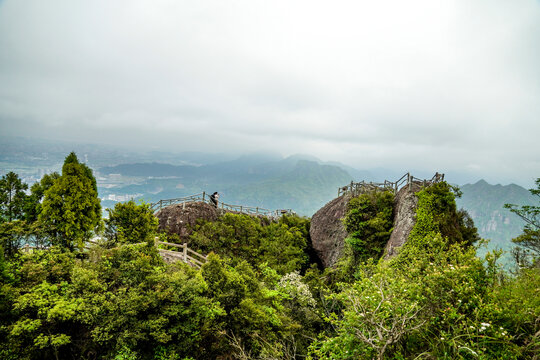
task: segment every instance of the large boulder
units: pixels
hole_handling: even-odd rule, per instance
[[[345,239],[348,235],[342,221],[346,213],[348,202],[352,196],[346,195],[337,198],[329,202],[312,217],[311,224],[310,234],[313,246],[324,267],[331,267],[335,265],[342,254]],[[394,201],[394,211],[393,230],[389,240],[385,247],[385,258],[389,258],[397,254],[397,249],[405,243],[416,222],[416,215],[418,199],[415,193],[423,188],[422,182],[414,182],[400,189],[397,194]]]
[[[346,213],[349,196],[341,196],[331,201],[313,215],[310,228],[310,235],[313,247],[322,263],[324,267],[330,267],[334,266],[341,255],[344,245],[344,240],[348,235],[343,224],[342,219]]]
[[[162,230],[179,235],[181,239],[186,239],[192,232],[199,219],[209,221],[216,221],[218,218],[218,209],[208,203],[202,202],[190,202],[168,206],[158,211],[156,215],[159,221],[159,229]]]

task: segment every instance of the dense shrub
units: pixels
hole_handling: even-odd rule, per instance
[[[344,219],[344,224],[349,235],[345,241],[351,246],[360,261],[364,261],[370,258],[378,259],[381,255],[392,231],[394,195],[390,191],[380,192],[377,191],[364,194],[353,198],[348,202],[347,209],[347,213]]]
[[[327,332],[327,337],[313,343],[311,357],[321,359],[347,359],[366,358],[389,359],[401,358],[414,359],[421,355],[427,358],[444,359],[521,359],[530,358],[539,348],[539,329],[540,305],[537,294],[540,275],[536,272],[529,272],[516,279],[509,279],[507,283],[500,283],[494,259],[490,257],[486,266],[475,254],[475,249],[458,244],[452,244],[438,234],[429,241],[432,246],[417,252],[417,256],[406,263],[400,262],[400,266],[383,261],[376,264],[368,262],[359,268],[357,282],[344,285],[342,290],[330,296],[342,304],[342,310],[333,313],[328,320],[338,331],[334,334]],[[518,300],[520,296],[527,296],[526,300]]]
[[[203,253],[215,252],[221,256],[236,262],[244,260],[256,268],[258,264],[266,263],[280,274],[284,274],[305,268],[308,262],[308,256],[306,252],[308,247],[309,220],[294,216],[285,216],[276,221],[268,224],[267,220],[247,215],[227,213],[216,222],[205,222],[197,226],[189,240],[191,246]]]
[[[150,241],[156,236],[158,229],[158,220],[154,215],[148,204],[141,204],[137,205],[133,200],[123,203],[117,203],[113,209],[107,209],[109,216],[105,221],[105,236],[110,246],[114,246],[118,243],[138,243]]]
[[[317,359],[534,359],[540,351],[540,274],[538,268],[522,269],[515,278],[504,275],[497,266],[497,254],[488,254],[484,260],[475,256],[476,229],[466,214],[456,211],[452,188],[443,183],[420,191],[416,224],[407,243],[392,261],[379,259],[391,229],[393,195],[386,193],[370,194],[351,200],[345,223],[351,235],[348,240],[349,262],[341,262],[336,269],[321,270],[314,264],[308,268],[309,220],[289,215],[276,222],[244,215],[226,214],[217,221],[199,224],[190,238],[190,246],[210,256],[199,271],[183,263],[165,264],[152,243],[130,244],[154,237],[155,224],[146,207],[129,203],[116,207],[108,223],[111,248],[94,247],[89,253],[73,252],[64,247],[22,255],[17,251],[19,238],[33,231],[21,222],[8,223],[0,235],[11,248],[9,258],[0,257],[0,359],[283,359],[308,358]]]

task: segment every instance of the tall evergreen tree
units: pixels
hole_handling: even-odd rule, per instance
[[[28,189],[28,185],[21,180],[15,172],[9,172],[0,179],[0,218],[4,221],[10,222],[14,220],[22,217],[25,200],[27,196],[24,191]]]
[[[50,174],[45,174],[41,180],[33,184],[30,189],[31,191],[30,195],[27,198],[24,206],[25,216],[25,220],[30,223],[37,222],[38,216],[42,209],[42,202],[45,192],[53,185],[54,181],[61,176],[56,172],[54,172]]]
[[[77,247],[82,248],[85,241],[89,239],[101,222],[101,207],[97,191],[97,185],[91,169],[78,161],[76,154],[72,152],[66,157],[62,170],[62,174],[44,194],[41,212],[38,217],[51,237],[51,243],[70,249]]]

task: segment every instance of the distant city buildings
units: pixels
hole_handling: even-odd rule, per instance
[[[124,195],[109,194],[102,197],[101,196],[101,200],[107,200],[119,202],[123,202],[132,200],[143,196],[144,195],[139,193],[137,194],[122,194]]]

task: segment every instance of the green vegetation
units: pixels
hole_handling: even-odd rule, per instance
[[[469,215],[463,210],[458,211],[456,206],[455,195],[460,195],[459,191],[449,185],[445,182],[441,182],[433,185],[418,192],[418,205],[416,213],[416,222],[410,234],[407,242],[404,246],[402,250],[409,248],[415,249],[414,251],[421,250],[420,246],[431,246],[429,243],[436,234],[439,234],[446,238],[449,243],[458,243],[468,247],[480,240],[477,231]]]
[[[326,331],[324,337],[311,345],[312,359],[347,359],[366,358],[389,359],[415,359],[421,357],[443,359],[529,359],[540,350],[539,330],[540,302],[537,292],[540,284],[540,273],[529,269],[513,279],[501,272],[496,263],[499,254],[489,254],[484,261],[475,255],[476,249],[470,245],[478,239],[476,230],[465,214],[456,210],[453,189],[444,182],[418,192],[417,221],[406,243],[396,257],[388,261],[370,261],[357,265],[353,276],[343,277],[350,272],[350,262],[342,261],[337,269],[326,272],[327,278],[342,281],[337,284],[329,282],[325,291],[327,319],[334,331]],[[520,296],[528,296],[522,307],[518,306]],[[321,284],[315,282],[314,291],[321,291]]]
[[[536,196],[525,189],[515,184],[504,185],[492,185],[482,180],[474,184],[469,184],[459,187],[463,194],[457,201],[458,207],[467,209],[474,221],[475,225],[478,229],[479,235],[484,239],[489,239],[487,246],[479,249],[478,255],[483,256],[488,250],[501,249],[509,252],[501,257],[501,260],[507,264],[507,268],[510,268],[513,261],[510,252],[515,245],[511,240],[522,233],[522,229],[526,222],[517,215],[505,209],[505,204],[533,205],[538,202]]]
[[[76,247],[81,248],[85,243],[101,225],[101,210],[100,201],[97,195],[97,185],[91,169],[84,164],[79,163],[77,156],[73,152],[66,157],[62,170],[62,174],[44,193],[42,208],[38,218],[51,238],[52,243],[71,249]]]
[[[136,243],[153,241],[158,231],[158,220],[154,215],[148,204],[137,205],[133,200],[123,203],[117,203],[113,209],[107,209],[109,216],[105,221],[105,237],[111,246],[124,243]]]
[[[190,246],[203,253],[215,252],[235,263],[239,261],[246,261],[255,267],[259,264],[265,263],[281,275],[306,268],[308,260],[307,250],[309,231],[309,220],[295,216],[284,216],[276,222],[270,222],[265,218],[254,217],[246,215],[228,213],[215,222],[207,222],[198,226],[190,238]]]
[[[512,241],[520,246],[514,249],[514,256],[518,264],[522,266],[540,265],[538,260],[540,257],[540,206],[536,205],[527,205],[519,206],[512,204],[506,204],[505,207],[525,221],[525,225],[522,234],[512,240]],[[538,200],[540,197],[540,177],[536,181],[537,189],[530,189],[530,193]]]
[[[55,172],[53,173],[44,175],[40,181],[35,183],[31,187],[31,193],[26,200],[25,209],[25,220],[29,222],[36,222],[40,213],[42,212],[42,201],[46,191],[51,187],[58,178],[60,178],[60,174]]]
[[[540,351],[540,272],[537,266],[523,267],[513,275],[502,272],[497,263],[498,253],[489,254],[483,259],[476,256],[476,230],[467,215],[456,210],[453,188],[443,183],[418,192],[417,222],[408,240],[395,258],[382,260],[382,249],[392,231],[392,193],[367,194],[352,200],[344,222],[351,235],[347,240],[352,261],[343,261],[334,269],[320,269],[310,262],[309,219],[287,215],[277,220],[226,213],[216,221],[199,223],[188,240],[190,247],[209,255],[205,264],[198,270],[183,263],[165,264],[151,241],[157,232],[156,221],[147,205],[128,202],[110,209],[104,232],[108,241],[87,251],[80,251],[76,245],[100,225],[93,217],[93,174],[73,156],[69,155],[62,176],[51,176],[42,180],[23,203],[34,205],[0,226],[0,359],[13,359],[323,359],[533,359]],[[79,198],[81,207],[66,207],[72,213],[69,218],[57,217],[53,225],[45,221],[59,193],[72,205]],[[30,240],[42,239],[53,247],[23,255],[18,249]],[[88,198],[74,190],[83,188]]]
[[[357,270],[358,280],[341,285],[342,289],[330,297],[341,304],[342,311],[328,319],[336,329],[336,334],[330,334],[312,344],[313,359],[347,359],[366,358],[389,359],[414,359],[420,356],[437,359],[530,359],[538,352],[540,346],[538,318],[540,314],[540,301],[537,295],[540,278],[538,271],[523,273],[517,279],[505,278],[502,282],[493,257],[489,257],[487,265],[475,256],[474,248],[466,249],[463,245],[451,243],[440,235],[430,238],[431,246],[416,253],[416,257],[404,262],[398,259],[399,267],[386,262],[364,264]],[[526,302],[519,299],[523,296],[527,297]]]
[[[380,192],[377,191],[360,195],[351,199],[348,204],[348,210],[344,220],[345,227],[349,235],[346,241],[352,248],[359,261],[365,261],[370,258],[377,259],[381,256],[392,231],[394,194],[388,191]]]
[[[0,222],[10,222],[14,220],[19,219],[23,216],[23,210],[26,197],[25,191],[28,187],[28,185],[22,182],[18,175],[13,172],[10,172],[0,179]]]

